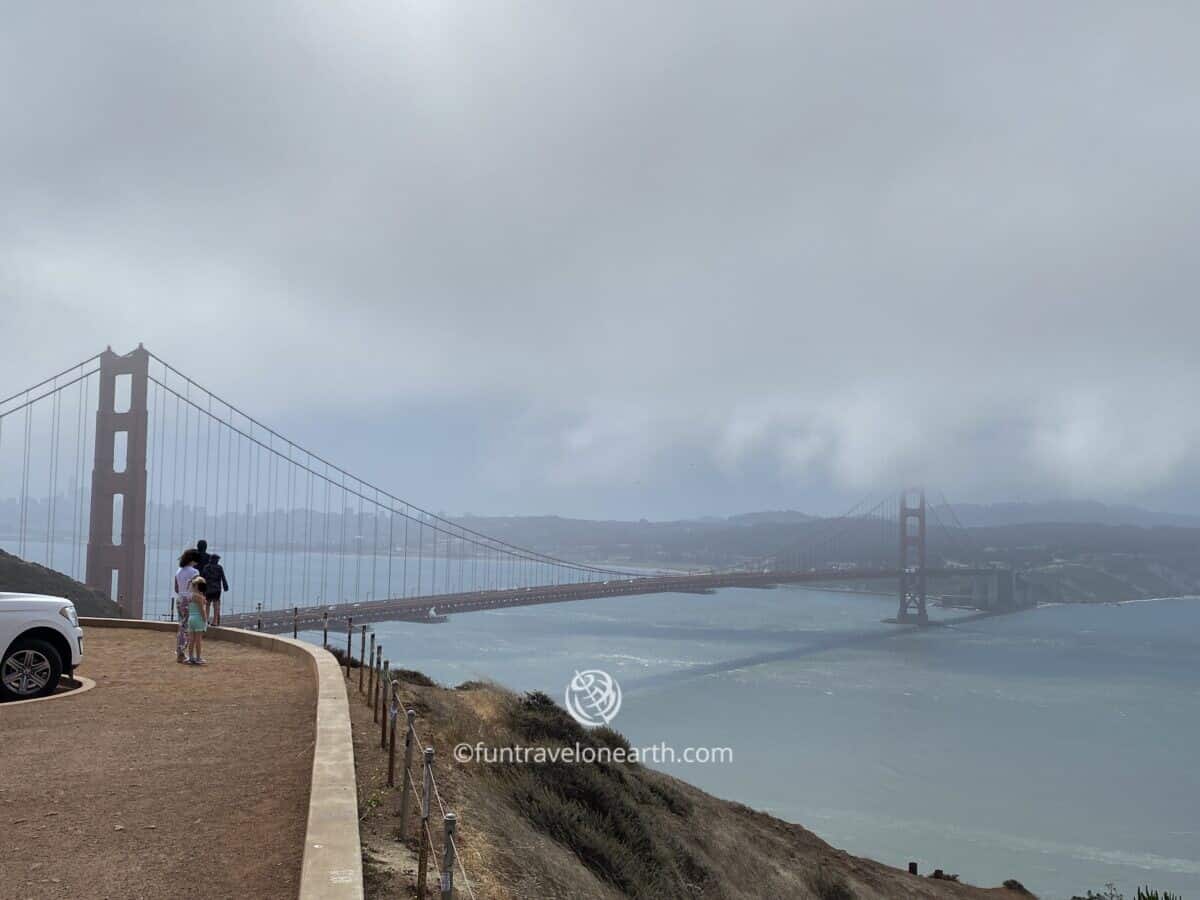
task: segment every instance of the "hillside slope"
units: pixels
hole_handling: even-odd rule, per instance
[[[0,592],[35,593],[68,598],[73,602],[81,615],[109,617],[116,617],[118,613],[116,604],[108,600],[103,592],[82,584],[63,574],[36,563],[25,561],[0,549]]]
[[[435,767],[439,797],[460,822],[456,843],[478,900],[613,900],[623,897],[669,900],[750,900],[787,897],[797,900],[1014,899],[1031,897],[1022,889],[987,889],[915,875],[835,849],[804,828],[717,798],[674,778],[635,764],[494,764],[456,761],[453,749],[460,743],[494,746],[625,746],[623,737],[607,729],[585,731],[543,694],[520,696],[491,685],[469,684],[455,690],[405,681],[401,702],[417,712],[416,727],[421,743],[437,748]],[[414,897],[418,822],[411,816],[403,843],[397,841],[399,790],[386,787],[387,754],[379,748],[380,730],[358,688],[357,671],[349,682],[368,898]],[[435,802],[433,829],[436,858],[441,855],[440,813]],[[402,783],[403,735],[397,740],[397,784]],[[436,896],[434,866],[430,864],[429,895]],[[417,785],[422,781],[419,762],[412,772]]]

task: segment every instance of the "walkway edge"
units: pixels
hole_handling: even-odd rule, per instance
[[[231,628],[210,628],[207,637],[261,648],[269,652],[280,652],[308,659],[318,683],[312,776],[299,895],[300,900],[363,900],[362,858],[359,831],[356,775],[348,699],[345,682],[335,658],[326,651],[300,640]],[[170,622],[84,617],[80,624],[96,628],[136,628],[174,633],[178,626]]]
[[[64,692],[55,692],[47,696],[15,701],[7,701],[0,705],[0,712],[15,706],[62,699],[73,697],[86,692],[96,687],[95,681],[86,677],[76,676],[75,680],[79,682],[79,686]]]

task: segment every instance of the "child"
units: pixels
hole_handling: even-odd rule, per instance
[[[206,582],[202,577],[198,576],[191,580],[189,585],[191,592],[189,599],[188,626],[188,663],[195,665],[207,665],[206,661],[201,657],[203,635],[207,629],[207,604],[205,596]]]
[[[179,625],[176,644],[177,663],[186,663],[185,650],[188,644],[188,632],[187,623],[191,591],[190,584],[193,578],[200,574],[196,567],[199,557],[197,549],[187,549],[179,559],[179,567],[172,582]]]

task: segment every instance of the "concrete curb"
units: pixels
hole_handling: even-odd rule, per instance
[[[308,659],[318,684],[313,765],[308,817],[299,894],[300,900],[363,900],[362,858],[358,822],[357,790],[349,707],[344,678],[334,657],[326,651],[302,641],[262,633],[222,627],[208,629],[207,637]],[[175,633],[177,624],[159,621],[81,617],[84,627],[109,628],[135,628]]]
[[[44,697],[40,697],[16,701],[7,701],[0,704],[0,711],[14,706],[63,699],[79,695],[88,691],[96,686],[96,681],[80,676],[76,676],[75,680],[79,682],[80,686],[64,692],[56,692]]]

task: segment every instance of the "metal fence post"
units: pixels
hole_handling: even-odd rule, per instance
[[[386,741],[388,721],[388,708],[390,700],[389,696],[391,688],[390,660],[385,660],[384,667],[385,686],[382,692],[381,701],[381,749],[386,749]]]
[[[407,817],[409,809],[410,795],[410,772],[413,753],[413,744],[415,711],[409,708],[406,712],[406,727],[405,742],[403,782],[400,809],[399,833],[402,841],[407,831]]]
[[[374,683],[371,699],[373,710],[373,722],[378,724],[379,714],[379,698],[382,685],[382,644],[376,645],[375,656],[373,663]]]
[[[373,631],[370,638],[370,649],[365,662],[370,668],[368,674],[367,695],[369,701],[373,695],[375,676],[374,662],[375,660],[375,646],[376,638]]]
[[[396,721],[398,717],[399,705],[397,683],[393,680],[391,688],[391,701],[389,710],[388,749],[388,777],[387,782],[389,787],[394,787]]]
[[[364,690],[364,681],[366,661],[366,644],[367,624],[361,625],[360,664],[359,683],[358,688],[361,694]]]
[[[446,813],[444,820],[444,831],[443,862],[441,876],[441,900],[453,900],[453,868],[455,860],[453,837],[456,830],[456,817],[454,813]]]
[[[347,622],[348,631],[347,635],[346,658],[345,662],[346,668],[346,676],[349,680],[351,667],[352,653],[353,621],[352,617],[348,617]]]
[[[298,638],[298,607],[294,606],[293,609],[293,637],[294,639]]]
[[[263,627],[261,612],[262,610],[262,603],[258,602],[256,607],[257,611],[256,630],[261,632]]]
[[[434,757],[434,748],[424,748],[424,772],[421,817],[418,837],[419,843],[418,875],[417,882],[417,900],[424,900],[426,887],[428,860],[428,856],[431,849],[427,836],[432,794],[432,768]]]
[[[328,631],[328,611],[326,610],[323,614],[323,646],[326,650],[329,648]]]

